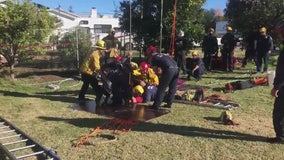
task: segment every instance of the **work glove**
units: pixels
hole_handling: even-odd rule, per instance
[[[101,80],[102,76],[100,73],[93,73],[93,75],[97,80]]]

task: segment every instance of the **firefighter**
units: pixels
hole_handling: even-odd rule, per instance
[[[151,65],[156,68],[153,69],[159,74],[161,74],[158,87],[157,93],[153,104],[150,108],[155,110],[159,109],[160,106],[163,100],[166,93],[166,88],[169,87],[167,96],[166,101],[167,104],[163,107],[166,107],[171,108],[175,95],[179,74],[179,70],[176,61],[167,54],[159,53],[158,52],[155,46],[149,46],[145,54],[146,57],[151,60]]]
[[[245,38],[245,47],[246,51],[245,52],[245,56],[243,60],[242,61],[242,67],[244,68],[247,64],[248,60],[252,60],[255,61],[256,55],[255,57],[256,53],[254,45],[255,45],[255,40],[257,39],[258,33],[258,31],[255,26],[248,34]]]
[[[218,53],[218,42],[216,36],[212,35],[214,34],[214,30],[213,28],[209,28],[209,31],[207,35],[205,36],[204,36],[202,44],[202,49],[204,53],[204,59],[203,57],[204,64],[207,70],[210,71],[212,66],[212,61],[214,57],[217,57]]]
[[[132,102],[135,103],[141,103],[143,102],[143,98],[144,88],[140,85],[135,85],[137,86],[133,87],[132,92]]]
[[[105,41],[106,45],[106,47],[107,51],[106,51],[109,55],[109,57],[116,57],[118,54],[118,50],[120,47],[120,43],[118,39],[118,38],[115,37],[115,29],[111,28],[108,35],[102,39]]]
[[[145,91],[143,95],[143,102],[146,103],[150,101],[154,100],[157,91],[157,87],[159,84],[159,80],[158,76],[151,67],[151,65],[144,61],[140,63],[139,68],[133,71],[133,81],[134,85],[140,84],[139,85],[143,86],[143,87]]]
[[[228,26],[227,25],[226,31],[227,29],[227,33],[221,38],[221,42],[223,45],[221,53],[222,53],[222,60],[224,67],[225,71],[233,72],[233,67],[234,69],[233,63],[233,59],[234,49],[236,45],[236,39],[233,34],[232,31],[232,27]]]
[[[192,60],[193,65],[192,63],[192,67],[193,68],[189,69],[188,74],[188,80],[190,80],[190,76],[193,76],[197,81],[201,80],[202,76],[203,75],[205,71],[205,67],[202,59],[200,58],[197,50],[193,50],[195,51],[192,51],[192,56],[193,62]]]
[[[268,68],[269,55],[270,55],[273,49],[273,41],[271,37],[272,36],[267,35],[267,30],[265,27],[261,27],[259,30],[260,35],[258,37],[255,44],[256,56],[256,70],[257,72],[261,72],[262,62],[264,62],[263,72],[267,72]]]
[[[273,113],[273,123],[274,129],[276,136],[272,138],[268,138],[267,141],[270,143],[284,143],[284,111],[283,113],[284,107],[284,58],[284,49],[282,49],[278,58],[277,64],[275,77],[273,85],[273,89],[271,91],[271,95],[276,98],[275,99]],[[278,36],[284,46],[284,19],[276,24],[274,31]]]
[[[180,30],[177,37],[175,41],[175,52],[174,56],[179,68],[183,71],[183,74],[186,74],[187,70],[186,65],[186,60],[187,44],[187,40],[184,36],[184,32],[181,30]]]
[[[104,56],[105,54],[105,43],[103,40],[99,40],[96,44],[95,46],[96,50],[94,51],[85,59],[80,68],[81,78],[81,79],[83,82],[83,84],[79,93],[78,100],[81,101],[86,100],[85,97],[85,95],[88,89],[88,88],[90,84],[95,91],[96,97],[96,102],[98,103],[103,93],[103,91],[101,87],[100,87],[98,83],[98,79],[96,79],[100,77],[100,71],[101,67],[100,62],[100,58]]]
[[[128,102],[131,98],[132,93],[131,91],[131,87],[129,81],[130,76],[128,75],[132,73],[132,68],[129,57],[125,57],[117,56],[115,58],[113,57],[109,58],[109,62],[106,67],[108,71],[107,77],[112,83],[111,87],[112,95],[112,103],[111,105],[115,107],[120,107],[128,104]]]

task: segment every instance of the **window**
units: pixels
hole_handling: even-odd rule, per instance
[[[111,25],[105,25],[99,24],[95,24],[94,27],[94,32],[97,33],[109,33],[109,32],[112,27]]]
[[[80,30],[86,34],[90,34],[90,28],[86,27],[80,27]]]
[[[78,23],[81,25],[82,24],[87,25],[88,23],[88,21],[86,20],[82,20]]]

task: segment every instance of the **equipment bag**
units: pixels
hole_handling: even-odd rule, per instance
[[[232,90],[240,90],[254,87],[255,86],[253,82],[251,80],[248,80],[244,81],[238,81],[229,83],[224,86],[227,88],[229,87],[227,86],[231,86],[230,89],[232,86]]]

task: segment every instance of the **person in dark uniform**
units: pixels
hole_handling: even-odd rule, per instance
[[[257,39],[255,44],[257,45],[255,46],[256,52],[256,70],[257,72],[261,72],[262,62],[264,62],[263,72],[267,72],[268,68],[269,55],[273,49],[273,42],[271,36],[267,35],[267,31],[265,27],[263,27],[259,29],[260,34]]]
[[[187,70],[186,65],[186,60],[187,44],[187,40],[184,36],[184,32],[180,30],[178,36],[175,41],[175,50],[174,57],[177,63],[179,68],[183,71],[183,74],[186,74]]]
[[[236,40],[233,34],[232,33],[232,27],[228,26],[227,29],[227,33],[221,38],[221,42],[223,45],[222,52],[222,60],[224,67],[225,71],[227,71],[232,72],[234,67],[233,64],[233,57],[234,49],[236,45]]]
[[[168,94],[166,99],[166,103],[168,103],[163,107],[167,107],[170,108],[173,102],[175,95],[179,74],[179,70],[176,61],[167,54],[159,53],[158,53],[156,48],[153,46],[149,46],[146,52],[146,56],[150,59],[153,67],[157,70],[158,74],[160,74],[160,84],[159,82],[157,93],[152,106],[151,109],[155,109],[155,110],[159,109],[160,106],[163,100],[166,93],[165,92],[167,87],[169,87]]]
[[[274,86],[272,90],[271,91],[271,95],[276,98],[275,99],[273,113],[273,124],[276,137],[266,139],[270,143],[284,143],[284,93],[284,50],[283,48],[278,58],[277,64],[275,77],[273,85]],[[276,24],[274,31],[278,36],[284,46],[284,19]]]
[[[218,42],[216,36],[213,35],[214,31],[214,29],[212,28],[210,28],[208,34],[205,36],[204,36],[202,44],[202,49],[204,53],[204,56],[203,61],[206,69],[209,71],[211,70],[212,61],[214,57],[217,57],[218,53]]]
[[[112,95],[112,106],[117,107],[127,105],[128,101],[129,100],[130,100],[132,96],[131,93],[131,87],[129,81],[129,75],[132,71],[132,68],[130,62],[130,58],[128,57],[122,57],[118,56],[114,58],[110,56],[109,62],[105,67],[108,71],[107,77],[112,83],[111,87]]]
[[[197,81],[201,80],[202,76],[203,75],[205,71],[205,67],[202,59],[200,58],[197,50],[193,50],[195,51],[192,51],[192,67],[193,68],[189,69],[188,74],[188,80],[190,80],[190,76],[193,76]]]
[[[255,43],[255,41],[257,38],[259,34],[260,33],[258,33],[256,28],[253,28],[245,38],[245,47],[246,51],[245,52],[245,56],[243,60],[242,61],[242,67],[245,67],[247,64],[248,60],[253,60],[255,61],[256,56],[256,52],[254,47]]]

